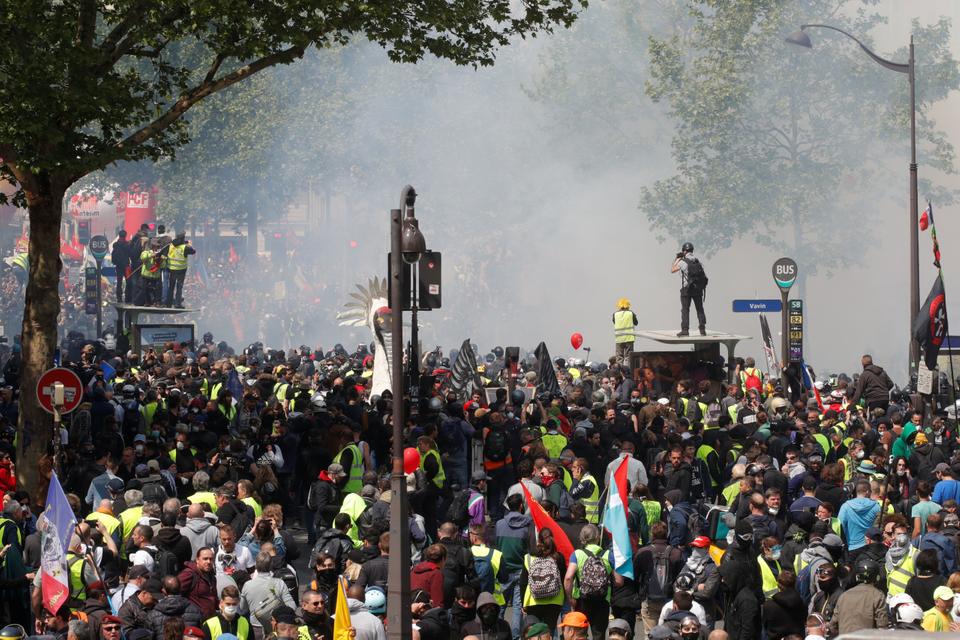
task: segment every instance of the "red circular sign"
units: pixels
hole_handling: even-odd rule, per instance
[[[52,368],[43,373],[38,381],[36,390],[38,400],[43,409],[52,414],[54,410],[53,404],[54,396],[54,385],[58,382],[63,384],[64,390],[63,406],[60,410],[61,414],[69,413],[78,407],[83,397],[81,379],[72,371],[65,368]]]

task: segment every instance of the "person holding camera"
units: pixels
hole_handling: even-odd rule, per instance
[[[676,336],[681,337],[689,336],[689,316],[691,300],[694,304],[697,312],[700,335],[706,336],[706,320],[703,303],[706,288],[708,281],[702,265],[694,255],[694,248],[691,242],[687,242],[682,245],[681,251],[677,253],[670,273],[681,273],[681,330]]]

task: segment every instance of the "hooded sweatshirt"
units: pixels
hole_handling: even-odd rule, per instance
[[[909,460],[913,452],[913,446],[908,443],[908,439],[912,434],[916,432],[916,426],[909,422],[903,428],[900,437],[895,440],[893,444],[891,453],[893,458],[901,456]]]
[[[430,594],[433,605],[441,605],[444,601],[444,581],[442,568],[432,562],[425,561],[417,564],[411,569],[410,587],[411,592],[422,589]]]
[[[815,577],[817,568],[824,563],[833,563],[832,557],[827,547],[819,540],[815,540],[805,549],[799,555],[801,566],[805,566],[810,565],[810,575]],[[811,596],[820,590],[816,579],[811,578],[809,586]]]
[[[386,634],[384,626],[380,619],[370,613],[366,605],[362,602],[353,598],[347,597],[347,604],[349,609],[351,626],[356,630],[355,640],[386,640]]]
[[[219,530],[206,517],[201,518],[189,518],[184,526],[181,530],[181,534],[189,540],[192,548],[192,556],[194,559],[200,548],[205,547],[217,548],[219,543]]]
[[[502,552],[502,562],[510,573],[522,570],[524,557],[528,551],[528,541],[529,535],[528,530],[532,521],[529,515],[511,511],[507,513],[504,518],[497,522],[495,529],[496,537],[496,548]]]
[[[865,545],[865,531],[873,526],[881,506],[876,501],[866,497],[859,497],[847,501],[841,506],[838,516],[841,525],[846,536],[847,546],[850,551],[858,549]]]

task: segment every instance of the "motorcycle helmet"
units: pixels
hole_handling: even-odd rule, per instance
[[[676,579],[674,583],[674,587],[676,591],[690,592],[693,590],[694,584],[694,579],[689,573],[681,573]]]
[[[923,617],[924,613],[923,609],[917,604],[911,602],[898,606],[892,610],[895,623],[902,623],[919,624]]]
[[[688,252],[693,252],[694,248],[693,244],[689,242],[684,242],[681,248],[681,251],[685,253]]]
[[[519,388],[515,388],[510,395],[510,399],[511,403],[515,406],[521,406],[525,399],[525,395],[523,391]]]
[[[27,635],[25,630],[20,624],[11,624],[0,629],[0,640],[23,640]]]
[[[854,574],[855,582],[859,584],[871,584],[875,582],[879,574],[879,566],[872,558],[860,557],[857,561],[854,567]]]

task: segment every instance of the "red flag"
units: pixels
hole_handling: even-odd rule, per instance
[[[556,547],[566,561],[574,551],[574,548],[566,534],[560,526],[548,515],[540,504],[533,499],[529,491],[521,480],[521,485],[526,499],[528,508],[538,534],[542,528],[549,529],[553,535]]]
[[[923,211],[919,219],[919,227],[921,231],[926,231],[926,230],[930,224],[932,215],[931,207],[929,205],[928,208]]]

